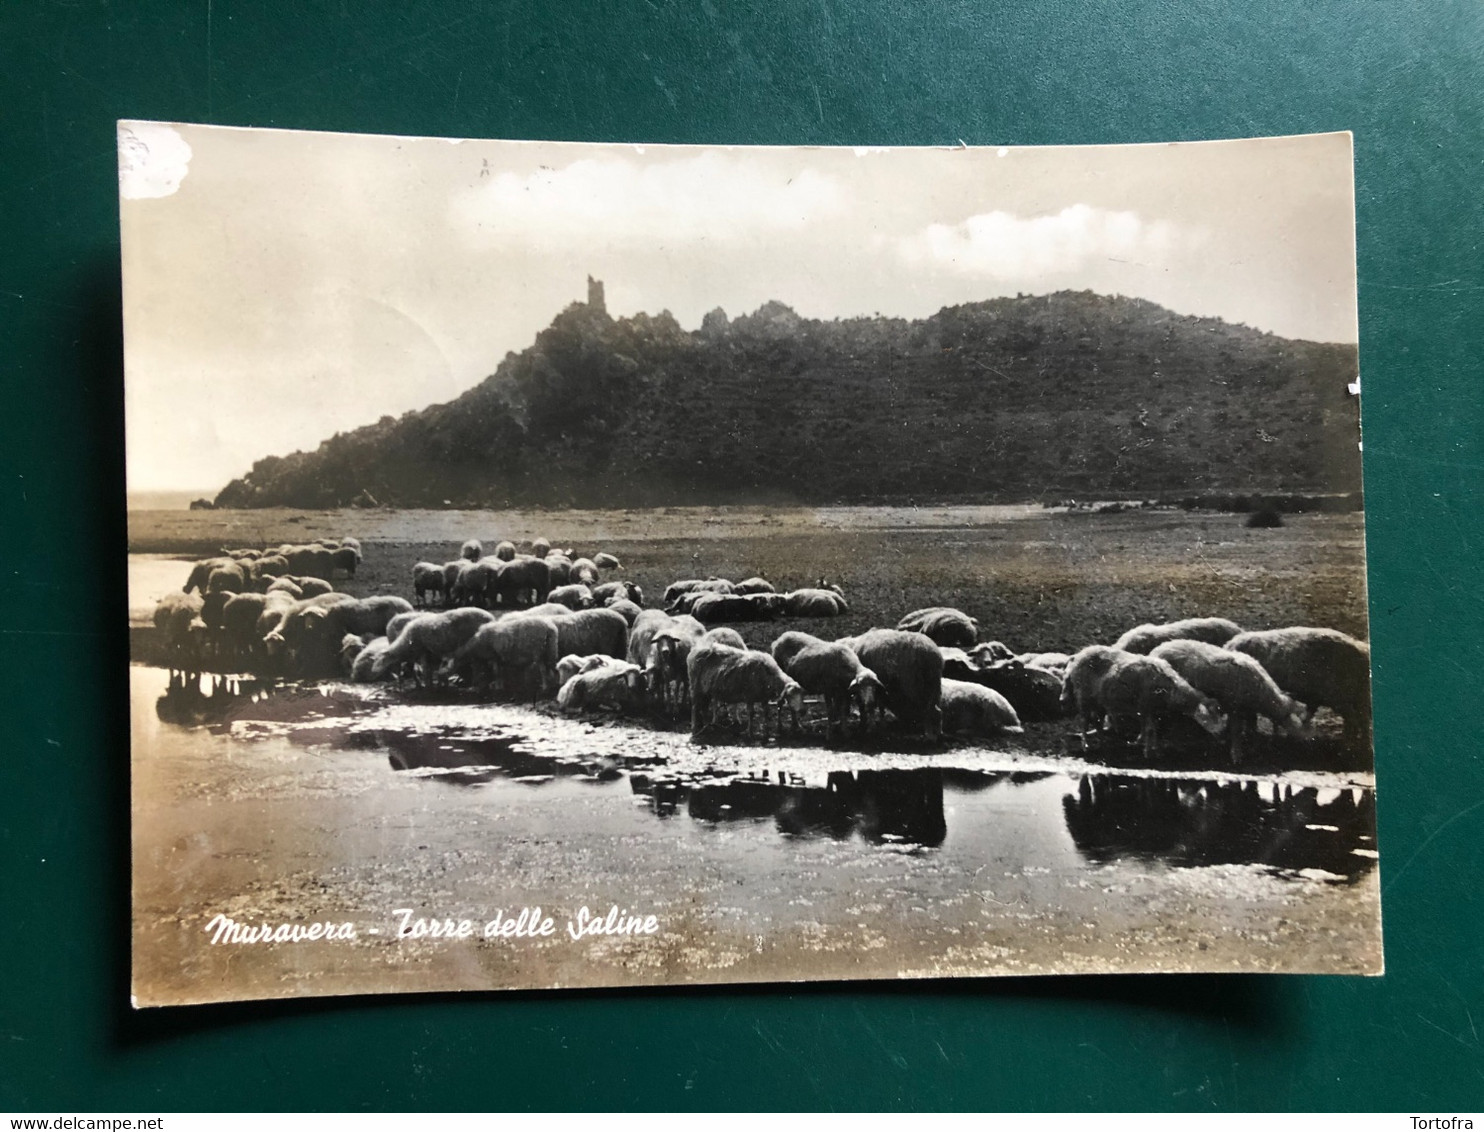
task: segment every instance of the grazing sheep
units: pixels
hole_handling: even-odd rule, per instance
[[[219,557],[199,560],[193,564],[186,581],[182,588],[182,592],[189,594],[194,590],[199,590],[202,594],[206,593],[208,580],[213,570],[233,564],[234,560],[227,557]]]
[[[342,671],[348,676],[352,674],[355,660],[368,642],[358,635],[353,633],[346,633],[341,640],[338,653]]]
[[[709,719],[711,708],[717,704],[746,704],[748,717],[747,731],[749,738],[753,734],[755,705],[763,703],[766,717],[768,707],[789,710],[796,732],[799,728],[799,713],[802,707],[802,690],[796,680],[784,673],[769,654],[752,650],[740,650],[717,642],[693,647],[687,659],[687,675],[692,697],[692,737],[698,735]]]
[[[578,584],[570,584],[552,589],[547,596],[550,602],[563,605],[572,610],[584,610],[594,607],[594,601],[592,592],[586,585]]]
[[[255,582],[262,582],[266,585],[265,579],[274,578],[291,573],[287,558],[281,555],[268,555],[252,560],[250,567],[250,578]]]
[[[1113,661],[1098,690],[1098,699],[1110,729],[1115,730],[1124,720],[1140,721],[1142,749],[1146,758],[1153,758],[1157,752],[1160,722],[1166,717],[1178,715],[1189,716],[1211,734],[1219,731],[1224,722],[1215,703],[1184,680],[1174,668],[1164,661],[1141,654],[1125,652]]]
[[[835,727],[844,725],[852,703],[857,705],[862,733],[869,727],[871,718],[885,698],[885,690],[880,680],[846,644],[821,641],[801,633],[785,633],[774,642],[772,652],[783,671],[798,682],[804,691],[821,695],[825,702],[827,738],[833,738]]]
[[[375,682],[378,678],[374,673],[377,662],[390,646],[388,637],[377,637],[366,643],[355,656],[351,666],[350,675],[353,681],[359,683]]]
[[[940,701],[943,664],[942,656],[937,645],[924,635],[896,630],[874,629],[860,636],[842,640],[882,682],[886,706],[907,727],[922,727],[929,737],[935,739],[940,735],[941,721]]]
[[[502,540],[496,545],[493,555],[496,559],[503,561],[510,561],[514,559],[516,555],[516,548],[514,544],[507,540]]]
[[[469,560],[461,557],[445,564],[443,568],[444,576],[444,598],[446,606],[454,604],[460,577],[464,568],[470,564]]]
[[[689,580],[677,581],[669,585],[664,594],[663,603],[667,608],[671,607],[682,594],[702,592],[730,594],[735,591],[733,585],[730,581],[713,577],[705,580]]]
[[[776,593],[776,588],[762,577],[755,576],[736,583],[733,589],[734,593],[745,595],[760,593]]]
[[[479,561],[483,554],[483,548],[481,542],[477,539],[469,539],[464,542],[460,549],[460,557],[471,562]]]
[[[323,611],[338,604],[355,602],[351,595],[332,593],[304,599],[295,603],[280,616],[270,617],[271,627],[262,636],[263,648],[269,657],[283,657],[298,665],[301,646],[307,642],[312,650],[317,645],[321,646],[320,655],[311,658],[305,651],[305,662],[312,660],[320,662],[320,667],[324,667],[327,649],[322,647],[338,643],[338,637],[331,642],[320,635],[325,626],[321,619]]]
[[[557,706],[564,711],[580,711],[603,707],[624,711],[641,706],[643,698],[642,674],[638,666],[619,661],[574,675],[562,684],[557,695]]]
[[[790,617],[807,618],[830,617],[842,615],[848,612],[849,608],[843,596],[830,589],[801,589],[793,591],[786,595],[785,613]]]
[[[1125,632],[1112,647],[1131,653],[1147,654],[1160,645],[1173,640],[1197,640],[1220,646],[1243,631],[1233,622],[1220,618],[1192,618],[1159,625],[1145,624]]]
[[[210,571],[205,588],[205,593],[221,592],[240,593],[251,589],[248,572],[240,563],[233,561],[225,565],[218,566]]]
[[[900,620],[897,626],[897,630],[923,633],[939,645],[968,649],[973,647],[978,640],[979,622],[953,607],[930,607],[909,613]]]
[[[975,737],[989,737],[1002,733],[1022,733],[1024,729],[1014,708],[1004,696],[990,688],[976,684],[945,678],[942,682],[941,706],[943,729],[946,733],[964,734]]]
[[[551,569],[548,561],[530,556],[519,556],[503,565],[491,594],[503,605],[513,607],[538,605],[550,601],[549,595],[552,588]]]
[[[722,594],[701,592],[697,594],[684,594],[677,602],[677,606],[683,606],[687,599],[693,599],[689,609],[690,614],[704,624],[771,620],[782,614],[786,599],[775,593],[766,593],[751,595]]]
[[[403,665],[426,665],[451,656],[471,638],[478,629],[494,620],[493,615],[487,611],[473,608],[462,608],[439,613],[425,614],[409,622],[390,646],[374,663],[371,679],[380,680],[395,667]]]
[[[473,562],[469,562],[459,571],[452,598],[458,605],[490,606],[499,589],[501,577],[506,564],[498,559],[485,557]]]
[[[345,600],[312,607],[292,613],[285,623],[284,632],[295,668],[303,675],[333,670],[338,644],[347,632],[366,637],[385,635],[387,623],[399,613],[413,612],[411,604],[400,596],[378,595],[357,600],[337,594]]]
[[[198,622],[204,601],[200,596],[183,592],[168,593],[160,599],[153,613],[153,624],[161,636],[164,651],[173,669],[184,669],[198,659],[194,654],[191,625]]]
[[[531,542],[533,556],[539,558],[543,559],[547,557],[551,550],[551,544],[545,537],[538,537]]]
[[[297,581],[300,589],[306,599],[316,597],[329,595],[335,592],[331,583],[323,578],[311,576],[298,576]]]
[[[591,588],[599,583],[599,574],[597,566],[590,558],[578,558],[572,562],[568,581],[572,584],[580,584]]]
[[[342,546],[332,552],[332,570],[343,570],[347,577],[354,577],[362,556],[353,548]]]
[[[394,615],[387,623],[385,629],[385,635],[391,643],[395,641],[404,627],[412,621],[423,615],[423,612],[416,611],[412,612],[404,612]]]
[[[477,682],[481,670],[486,674],[482,684],[487,687],[497,679],[503,683],[505,674],[511,673],[528,691],[543,692],[554,683],[558,658],[558,629],[554,621],[536,617],[518,617],[489,622],[480,626],[449,658],[448,667],[453,670],[467,670]]]
[[[611,598],[618,597],[628,600],[638,606],[643,607],[644,599],[642,588],[633,582],[625,581],[606,582],[591,589],[594,600],[599,604],[607,604]]]
[[[268,595],[254,593],[230,594],[219,614],[219,626],[222,640],[228,651],[228,655],[236,661],[251,663],[258,660],[261,652],[261,639],[257,632],[257,623],[268,607]]]
[[[599,654],[621,659],[626,658],[628,645],[628,624],[620,614],[608,609],[588,609],[550,620],[558,629],[558,656]]]
[[[445,567],[427,562],[417,562],[412,569],[412,577],[414,593],[414,605],[427,605],[427,594],[438,594],[441,602],[446,592]]]
[[[622,569],[620,562],[615,555],[605,552],[601,552],[594,555],[592,560],[595,566],[601,569],[612,569],[610,570]]]
[[[359,560],[362,556],[362,547],[358,539],[349,536],[341,537],[340,544],[342,548],[349,548],[354,550]]]
[[[1243,633],[1226,642],[1226,648],[1254,657],[1286,694],[1308,706],[1311,714],[1320,707],[1329,707],[1343,718],[1346,735],[1364,740],[1369,738],[1371,727],[1370,661],[1368,644],[1335,630],[1326,628],[1290,627],[1280,629]]]
[[[1256,715],[1265,715],[1276,729],[1302,738],[1310,733],[1301,704],[1284,694],[1261,664],[1246,653],[1194,640],[1176,640],[1160,645],[1149,656],[1167,663],[1198,691],[1211,698],[1228,716],[1230,754],[1234,764],[1240,762],[1246,745],[1256,730]]]
[[[1108,646],[1092,645],[1082,649],[1071,658],[1065,672],[1060,704],[1066,713],[1075,715],[1079,718],[1081,730],[1085,733],[1101,727],[1103,719],[1100,694],[1102,682],[1119,658],[1121,650]]]
[[[291,577],[276,577],[264,590],[265,595],[280,592],[289,594],[296,600],[302,600],[305,596],[302,589]]]
[[[786,672],[789,668],[792,658],[803,649],[829,643],[818,637],[799,631],[787,631],[775,639],[770,650],[775,659]]]
[[[581,673],[603,668],[611,668],[616,666],[631,667],[637,670],[638,665],[632,665],[627,661],[619,660],[606,655],[598,655],[578,656],[574,655],[561,657],[556,664],[556,677],[559,686],[564,684],[574,676]]]
[[[621,614],[631,627],[643,611],[640,606],[625,598],[614,598],[605,603],[605,607]]]
[[[549,587],[570,584],[572,563],[569,557],[562,554],[554,552],[540,557],[547,564],[548,570]]]
[[[284,621],[290,612],[298,605],[300,600],[286,590],[271,590],[264,595],[264,609],[260,614],[254,628],[255,650],[271,656],[277,651],[269,645],[268,638],[276,633],[281,641],[281,629]]]
[[[289,572],[294,575],[314,577],[328,579],[332,578],[335,565],[334,552],[321,545],[291,546],[283,555],[289,563]]]

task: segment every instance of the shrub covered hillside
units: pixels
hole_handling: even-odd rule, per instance
[[[732,321],[718,309],[689,333],[667,312],[614,319],[599,305],[570,305],[524,352],[508,354],[494,374],[455,400],[332,437],[314,451],[263,459],[216,497],[223,507],[385,505],[401,507],[559,505],[598,507],[751,501],[847,502],[947,499],[1002,500],[1232,488],[1280,491],[1352,491],[1360,487],[1356,404],[1345,391],[1358,366],[1355,346],[1287,340],[1223,321],[1180,316],[1143,300],[1065,292],[956,306],[919,321],[880,317],[816,322],[774,302]]]

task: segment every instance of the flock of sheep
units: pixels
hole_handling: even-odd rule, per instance
[[[332,589],[336,574],[353,575],[362,558],[359,542],[348,538],[263,550],[238,550],[195,563],[182,592],[162,598],[154,617],[174,667],[192,671],[207,662],[306,677],[339,672],[357,681],[459,682],[469,687],[530,699],[552,697],[564,711],[689,712],[692,735],[702,734],[722,712],[742,714],[750,737],[761,711],[764,734],[788,722],[797,733],[806,694],[822,698],[828,738],[855,718],[861,735],[877,727],[887,712],[908,732],[985,737],[1022,730],[1022,722],[1077,716],[1085,742],[1089,732],[1138,733],[1146,756],[1155,757],[1167,722],[1184,716],[1223,740],[1232,762],[1240,761],[1265,717],[1275,733],[1310,739],[1319,707],[1341,715],[1348,735],[1369,738],[1369,658],[1367,645],[1333,629],[1294,627],[1248,633],[1224,618],[1201,618],[1133,628],[1111,646],[1091,645],[1075,653],[1014,653],[998,641],[981,642],[978,622],[956,608],[936,607],[910,612],[895,625],[832,641],[791,629],[776,637],[767,651],[752,649],[728,623],[844,614],[849,608],[839,588],[825,584],[782,594],[761,577],[738,583],[716,578],[676,581],[665,590],[662,609],[646,608],[640,586],[601,577],[622,567],[611,554],[575,558],[538,538],[526,555],[502,541],[490,557],[471,539],[452,563],[419,562],[412,569],[413,600],[385,595],[358,599]]]

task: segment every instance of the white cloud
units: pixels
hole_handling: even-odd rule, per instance
[[[543,168],[528,175],[498,173],[485,185],[454,198],[454,219],[494,239],[549,242],[552,238],[622,244],[637,241],[671,244],[683,241],[742,242],[761,234],[793,232],[842,211],[845,194],[836,178],[808,169],[791,176],[773,171],[756,161],[713,150],[694,156],[665,161],[638,161],[617,157],[585,158],[559,168]]]
[[[1169,221],[1147,221],[1133,211],[1111,211],[1078,203],[1049,216],[1022,217],[1002,210],[976,215],[957,225],[934,223],[898,243],[898,252],[912,266],[937,266],[969,275],[1003,280],[1034,279],[1082,270],[1103,260],[1149,267],[1164,265],[1182,242],[1182,233]]]
[[[175,193],[186,176],[193,151],[189,144],[172,126],[151,122],[120,122],[117,129],[120,195],[125,199],[164,198]]]

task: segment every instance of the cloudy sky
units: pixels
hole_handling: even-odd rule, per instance
[[[313,447],[330,434],[456,396],[494,370],[507,351],[520,351],[569,302],[583,298],[588,274],[604,280],[611,314],[670,311],[688,328],[717,305],[735,317],[777,298],[806,316],[927,315],[948,304],[1073,288],[1140,296],[1182,313],[1215,316],[1296,338],[1356,341],[1351,143],[1347,135],[1123,147],[872,149],[657,147],[439,140],[121,123],[120,160],[130,490],[216,490],[262,456]]]

